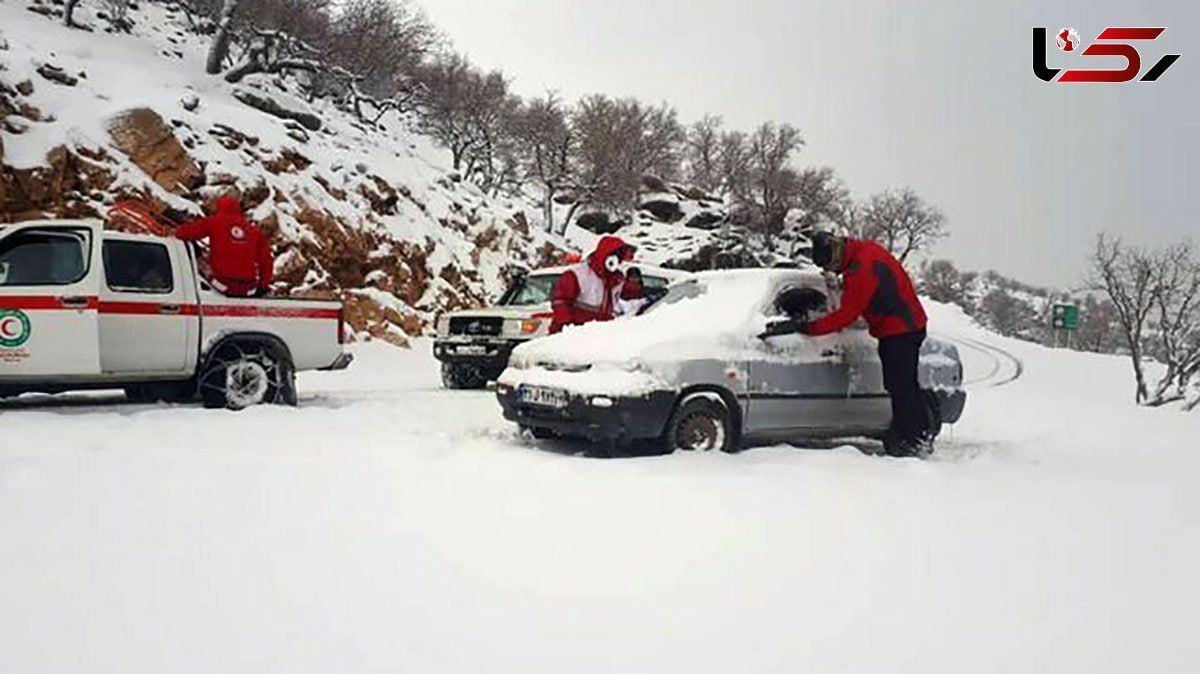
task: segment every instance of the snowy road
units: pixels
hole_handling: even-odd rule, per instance
[[[733,455],[678,455],[609,461],[590,459],[519,439],[488,394],[442,391],[426,344],[411,352],[366,345],[351,372],[304,375],[301,409],[263,408],[242,413],[71,400],[0,408],[0,535],[6,548],[0,558],[0,672],[47,672],[674,672],[916,671],[1193,672],[1200,668],[1200,646],[1192,636],[1200,560],[1199,415],[1134,408],[1128,401],[1126,364],[1121,359],[1055,352],[977,333],[968,325],[954,325],[960,335],[1003,350],[1024,364],[1024,375],[1006,386],[976,386],[963,421],[945,437],[935,462],[870,458],[851,448],[765,447]],[[1011,375],[980,354],[967,373],[994,383]]]

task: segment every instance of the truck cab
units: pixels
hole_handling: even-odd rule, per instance
[[[176,239],[106,231],[99,221],[42,221],[0,227],[0,395],[36,391],[52,393],[75,389],[122,388],[133,398],[183,400],[198,395],[207,403],[238,408],[261,402],[295,403],[294,374],[297,370],[346,367],[350,358],[343,354],[340,303],[268,298],[235,298],[219,295],[198,275],[194,247]]]
[[[558,266],[534,271],[517,276],[494,306],[475,310],[458,311],[441,316],[437,322],[437,336],[434,346],[434,355],[442,364],[443,385],[453,389],[477,389],[496,379],[506,368],[512,351],[517,345],[548,334],[552,317],[551,298],[557,279],[571,266]],[[645,294],[652,303],[666,294],[667,288],[673,281],[689,276],[688,272],[640,265],[635,265],[642,271]]]

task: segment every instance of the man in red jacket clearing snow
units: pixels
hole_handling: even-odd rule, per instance
[[[813,237],[813,261],[827,271],[843,275],[844,287],[840,308],[813,322],[779,321],[769,324],[763,338],[792,333],[819,336],[841,331],[861,317],[866,320],[871,335],[879,339],[878,352],[881,360],[885,387],[891,397],[892,421],[884,444],[889,454],[898,456],[927,455],[933,446],[927,435],[929,421],[918,381],[918,360],[922,344],[926,337],[927,316],[918,298],[911,280],[901,264],[889,251],[873,241],[849,239],[820,232]]]
[[[621,270],[622,264],[632,260],[635,249],[616,236],[603,236],[594,251],[584,260],[561,275],[557,281],[552,294],[553,317],[549,331],[553,334],[560,332],[566,325],[579,325],[594,321],[606,321],[614,318],[617,304],[624,286],[624,276]]]
[[[273,275],[274,260],[269,244],[259,227],[247,220],[237,199],[223,196],[216,201],[214,215],[179,226],[174,233],[177,238],[187,241],[209,240],[212,285],[224,295],[240,297],[265,295],[270,288]]]

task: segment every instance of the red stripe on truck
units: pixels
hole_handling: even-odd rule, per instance
[[[71,310],[74,311],[98,309],[99,301],[98,297],[26,296],[0,296],[0,309],[17,309],[27,311]],[[83,301],[83,304],[64,303],[68,300]]]
[[[163,306],[177,306],[170,303],[156,302],[102,301],[97,297],[22,296],[0,296],[0,309],[17,309],[27,311],[68,311],[97,310],[103,315],[143,315],[194,316],[201,315],[216,318],[281,318],[335,320],[340,318],[340,309],[331,308],[278,307],[245,305],[221,305],[203,306],[195,304],[178,305],[180,310],[174,313],[162,313]],[[70,300],[84,300],[83,304],[72,304]]]
[[[205,305],[202,310],[206,317],[259,317],[282,318],[323,319],[336,320],[339,316],[339,309],[324,309],[293,307],[270,307],[237,305],[211,306]]]

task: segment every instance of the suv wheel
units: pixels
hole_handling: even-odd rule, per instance
[[[720,450],[726,452],[735,451],[735,431],[731,412],[723,400],[717,394],[707,393],[699,393],[688,396],[680,402],[668,423],[663,435],[664,449],[669,453],[677,450],[704,451]]]
[[[273,404],[296,405],[296,399],[294,367],[289,357],[279,348],[267,342],[234,340],[221,345],[211,356],[200,378],[199,388],[205,407],[238,410],[261,404]]]
[[[480,368],[469,365],[447,362],[443,362],[441,366],[442,381],[445,388],[452,389],[481,389],[486,386],[488,379],[486,375]]]

